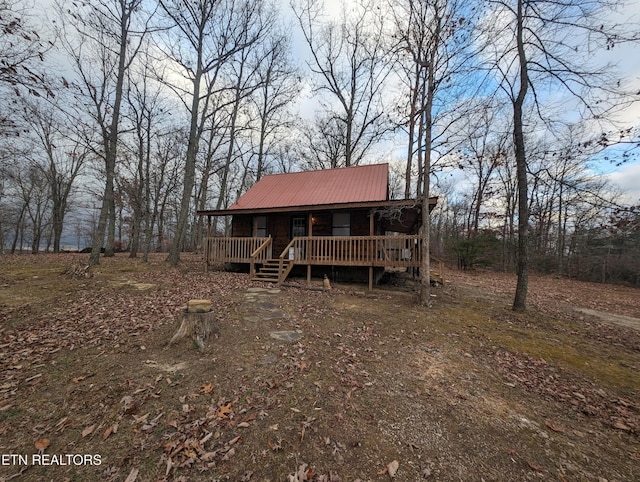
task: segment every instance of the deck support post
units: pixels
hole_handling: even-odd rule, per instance
[[[369,285],[368,287],[369,291],[373,291],[373,275],[374,271],[373,267],[373,263],[375,259],[375,254],[374,250],[375,246],[371,240],[370,242],[369,251],[369,255],[371,263],[372,263],[369,267],[369,273],[368,277]],[[369,235],[373,237],[375,230],[375,223],[374,221],[375,213],[373,209],[369,209]]]
[[[311,285],[311,258],[310,260],[311,255],[310,251],[312,243],[311,239],[313,235],[313,213],[309,211],[308,216],[308,237],[309,241],[307,244],[306,248],[307,268],[307,285]]]

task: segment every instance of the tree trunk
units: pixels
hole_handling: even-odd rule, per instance
[[[120,29],[118,67],[116,80],[112,119],[109,126],[103,125],[103,142],[105,149],[105,191],[98,226],[92,242],[92,249],[89,261],[90,266],[99,264],[99,258],[110,213],[115,230],[114,190],[115,168],[116,167],[119,127],[119,120],[123,94],[125,73],[127,69],[126,54],[129,42],[129,32],[128,28],[130,16],[135,8],[128,9],[129,5],[123,6],[120,19]],[[107,243],[107,248],[113,249],[113,244]]]
[[[422,257],[420,279],[420,303],[424,306],[430,306],[431,300],[430,253],[430,219],[429,204],[430,182],[431,156],[432,144],[433,112],[433,106],[435,94],[435,60],[437,51],[435,47],[430,51],[430,59],[426,66],[426,72],[427,76],[425,88],[426,100],[424,104],[424,152],[422,202],[422,229],[423,231],[421,239],[422,247]],[[435,35],[437,39],[440,33],[440,25],[438,24]]]
[[[528,272],[529,254],[528,250],[529,232],[528,182],[523,120],[523,107],[528,88],[528,69],[523,37],[523,0],[518,0],[517,11],[517,48],[520,72],[520,79],[519,92],[513,103],[514,119],[514,139],[517,179],[518,193],[518,232],[517,255],[517,284],[512,310],[522,312],[526,310],[528,283]]]

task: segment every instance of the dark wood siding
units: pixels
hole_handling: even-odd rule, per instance
[[[313,214],[313,230],[312,235],[317,236],[330,236],[332,233],[332,213],[328,212],[319,212]]]
[[[249,215],[234,215],[232,222],[232,237],[239,237],[252,236],[253,234],[252,230],[253,226],[253,216]]]
[[[358,210],[360,211],[351,211],[351,236],[366,236],[370,234],[370,229],[368,211]]]

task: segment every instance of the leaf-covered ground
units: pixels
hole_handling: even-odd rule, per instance
[[[186,256],[179,268],[169,268],[159,254],[146,264],[122,255],[104,260],[85,277],[82,268],[86,255],[0,256],[0,480],[145,481],[346,481],[489,480],[640,480],[640,334],[633,321],[640,317],[640,290],[575,282],[551,277],[532,277],[529,313],[519,315],[508,310],[515,279],[506,274],[449,272],[450,285],[434,290],[433,309],[424,310],[415,303],[411,280],[396,277],[396,286],[384,287],[365,297],[362,286],[336,286],[328,293],[290,283],[279,292],[248,293],[248,288],[274,288],[250,282],[247,275],[220,271],[205,273],[197,256]],[[167,346],[178,327],[178,314],[188,299],[212,299],[220,334],[199,351],[189,339]],[[269,336],[275,331],[290,331],[303,335],[297,342],[280,341]],[[623,325],[603,314],[625,316]]]

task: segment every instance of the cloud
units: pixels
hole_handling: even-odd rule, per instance
[[[640,162],[635,162],[623,166],[616,171],[606,175],[613,185],[617,186],[623,193],[621,201],[622,203],[637,204],[640,202]]]

